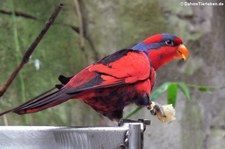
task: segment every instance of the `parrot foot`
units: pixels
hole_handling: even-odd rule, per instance
[[[150,111],[153,116],[154,114],[154,116],[159,114],[161,117],[166,117],[166,115],[161,104],[157,103],[158,102],[155,102],[151,103],[151,104],[148,108]]]
[[[166,105],[162,105],[158,103],[154,102],[152,102],[148,108],[153,115],[157,116],[158,119],[162,122],[168,122],[172,121],[176,119],[175,116],[175,110],[172,105],[173,104]]]

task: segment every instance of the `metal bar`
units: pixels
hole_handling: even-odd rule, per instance
[[[141,144],[142,140],[141,136],[142,134],[141,125],[139,124],[130,124],[129,127],[129,138],[128,136],[129,142],[129,149],[141,149],[142,147],[142,142]]]
[[[123,125],[116,127],[64,127],[42,126],[0,126],[0,149],[101,149],[123,149],[128,148],[128,144],[130,149],[142,149],[142,141],[141,135],[143,134],[144,128],[143,130],[145,124],[141,122],[137,122],[135,123],[124,123]],[[127,137],[128,139],[126,144],[125,141]],[[129,132],[128,138],[127,136],[127,132]]]

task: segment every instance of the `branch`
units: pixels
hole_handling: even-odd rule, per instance
[[[25,18],[35,20],[36,20],[38,19],[34,16],[21,12],[19,12],[15,11],[14,13],[10,11],[2,10],[0,10],[0,13],[3,14],[7,15],[11,15],[15,14],[15,16],[19,16]]]
[[[80,0],[74,0],[74,4],[75,4],[76,11],[78,18],[79,22],[79,26],[78,31],[80,35],[80,47],[84,54],[84,57],[87,57],[87,53],[84,45],[84,38],[86,39],[90,46],[90,47],[94,54],[94,59],[97,61],[99,58],[100,57],[99,54],[95,48],[93,43],[91,39],[87,34],[85,30],[84,23],[84,19],[83,14],[81,10],[81,5],[79,1]]]
[[[80,30],[82,31],[82,35],[80,35],[80,37],[82,40],[79,41],[81,41],[81,45],[82,45],[81,48],[82,51],[84,47],[84,42],[83,39],[81,38],[85,38],[89,44],[92,51],[93,51],[94,55],[94,59],[97,61],[100,57],[100,56],[97,50],[95,49],[94,44],[90,37],[87,35],[85,33],[83,25],[84,23],[83,24],[82,14],[80,10],[80,9],[79,7],[80,18],[79,16],[80,23],[82,20],[82,27],[79,27],[68,24],[62,23],[54,23],[57,25],[62,25],[70,28],[77,33],[80,34]],[[39,21],[43,22],[44,20],[41,19],[36,17],[37,16],[34,16],[30,14],[29,14],[22,12],[16,11],[14,12],[15,16],[20,17],[27,19]],[[13,13],[13,12],[5,10],[0,10],[0,14],[8,15],[12,15]],[[76,3],[76,7],[80,6],[79,1],[77,5]]]
[[[78,0],[74,0],[75,5],[76,9],[77,17],[78,15],[79,25],[80,39],[80,44],[81,48],[84,48],[84,31],[83,20],[81,10],[80,5]]]
[[[18,11],[15,11],[14,13],[16,17],[20,17],[26,19],[27,19],[38,21],[42,22],[46,21],[30,14]],[[79,34],[79,27],[68,24],[62,23],[55,23],[53,24],[60,25],[61,25],[69,27],[73,30]],[[7,15],[12,15],[13,13],[14,12],[10,11],[0,9],[0,14]]]
[[[81,8],[80,4],[78,0],[74,0],[75,7],[79,23],[79,33],[80,37],[79,35],[80,39],[80,48],[84,56],[84,58],[88,59],[88,54],[84,44],[84,27],[83,18],[81,10]]]
[[[31,55],[37,46],[40,42],[41,40],[47,32],[50,27],[54,22],[59,13],[63,6],[63,4],[59,4],[56,8],[52,15],[51,16],[48,20],[44,27],[41,31],[37,37],[26,51],[20,63],[15,69],[10,76],[2,86],[1,85],[0,92],[0,97],[3,96],[6,91],[18,74],[25,64],[28,62]]]

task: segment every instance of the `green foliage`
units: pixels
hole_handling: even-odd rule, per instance
[[[178,86],[177,83],[170,83],[167,90],[167,103],[170,104],[171,104],[175,107],[177,95],[177,90]]]
[[[210,89],[206,86],[200,86],[198,89],[199,91],[204,92],[208,92],[209,90]]]
[[[191,99],[190,94],[189,87],[187,86],[188,85],[182,82],[181,82],[177,84],[179,85],[178,86],[179,88],[185,96],[186,98],[190,100]]]
[[[68,27],[62,23],[74,25],[71,20],[75,20],[76,17],[73,10],[72,12],[62,11],[57,18],[55,22],[37,47],[31,57],[29,63],[27,63],[4,95],[4,96],[0,98],[0,111],[2,111],[15,107],[28,100],[47,90],[58,83],[57,77],[61,74],[68,76],[75,74],[86,65],[86,58],[84,62],[83,52],[79,46],[79,35]],[[0,84],[2,85],[21,60],[23,54],[40,32],[59,1],[52,0],[46,1],[34,1],[24,0],[22,1],[10,0],[11,1],[1,0],[0,10],[4,10],[12,14],[4,14],[0,13],[0,31],[2,36],[0,36],[0,61],[1,65],[0,74]],[[70,102],[58,107],[30,115],[20,116],[13,114],[8,114],[6,115],[9,125],[53,125],[64,125],[70,123],[70,117],[65,118],[65,115],[69,115],[76,105]],[[16,16],[14,12],[18,12],[31,15],[39,19],[37,20],[27,19],[26,17]],[[59,115],[55,110],[64,111]],[[1,118],[0,125],[4,125],[3,121]],[[38,61],[40,67],[35,67]],[[63,3],[69,3],[69,0],[67,0]],[[73,108],[68,109],[71,104]],[[52,121],[45,121],[50,119]],[[47,112],[49,114],[43,114]]]
[[[150,98],[153,102],[154,101],[159,98],[160,95],[166,91],[167,91],[168,88],[170,84],[168,81],[167,83],[165,83],[163,84],[151,93]]]
[[[225,86],[211,86],[201,85],[187,84],[190,88],[197,90],[201,92],[211,93],[212,92],[218,90],[224,89],[225,87]]]
[[[190,88],[195,89],[201,92],[205,92],[209,93],[216,90],[221,89],[223,89],[225,86],[217,87],[207,86],[203,85],[199,85],[187,84],[183,82],[167,82],[156,88],[158,89],[153,90],[150,96],[151,101],[154,101],[158,99],[160,95],[161,95],[167,91],[167,102],[168,104],[172,104],[175,107],[177,100],[177,95],[178,91],[182,92],[184,96],[185,96],[187,100],[191,100]],[[125,117],[125,118],[129,118],[130,117],[142,109],[142,107],[136,107],[130,111]]]

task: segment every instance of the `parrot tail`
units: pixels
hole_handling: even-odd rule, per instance
[[[0,116],[10,112],[13,112],[17,114],[25,114],[37,112],[51,107],[55,106],[68,100],[71,98],[71,95],[66,94],[64,88],[63,88],[59,90],[58,90],[47,95],[46,95],[32,99],[21,105],[15,108],[8,110],[4,112],[0,113]]]

